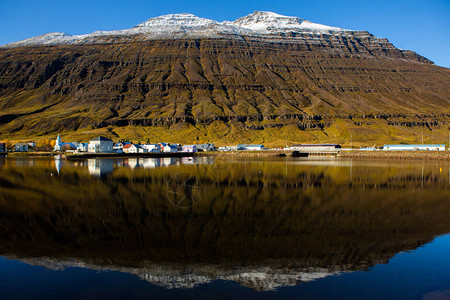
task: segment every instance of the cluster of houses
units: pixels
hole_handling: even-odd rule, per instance
[[[53,151],[60,151],[64,150],[68,151],[94,153],[151,153],[186,152],[190,153],[216,151],[230,151],[245,150],[249,151],[268,150],[263,144],[244,144],[233,146],[221,147],[217,149],[213,143],[198,144],[186,145],[166,143],[162,142],[155,144],[136,144],[129,142],[119,142],[115,143],[109,139],[101,136],[94,139],[87,143],[78,143],[74,142],[70,143],[63,143],[58,134]]]
[[[192,153],[200,151],[215,151],[216,147],[212,143],[192,145],[185,145],[165,143],[161,142],[156,144],[136,144],[129,142],[119,142],[115,143],[110,139],[100,136],[89,141],[89,143],[78,143],[74,142],[70,143],[63,143],[58,134],[53,151],[61,151],[63,150],[76,152],[99,153],[157,153],[166,152],[164,153],[173,152],[192,152]]]
[[[213,143],[187,145],[164,143],[162,142],[154,144],[136,144],[129,142],[119,142],[115,143],[110,139],[100,136],[89,141],[89,143],[82,143],[76,142],[66,143],[62,142],[58,134],[53,150],[56,151],[66,151],[80,153],[139,153],[184,152],[194,153],[196,152],[221,151],[257,151],[270,150],[261,144],[240,144],[236,146],[228,146],[216,148]],[[391,151],[396,150],[426,150],[441,151],[445,150],[445,144],[426,144],[424,145],[385,145],[382,147],[364,147],[360,149],[368,151],[383,150]],[[337,151],[341,150],[341,146],[337,144],[300,144],[278,150],[308,151],[315,152],[325,151]],[[36,142],[29,142],[27,143],[17,143],[7,150],[6,143],[0,143],[0,154],[8,151],[21,152],[27,152],[31,148],[35,148]]]
[[[137,144],[130,142],[119,142],[115,143],[110,139],[100,136],[89,141],[89,143],[71,142],[63,142],[58,134],[53,149],[55,151],[64,151],[80,153],[145,153],[178,152],[186,152],[193,153],[197,152],[222,151],[232,151],[245,150],[249,151],[268,150],[263,144],[242,144],[235,146],[217,147],[212,143],[186,145],[166,143],[162,142],[154,144]],[[28,152],[30,148],[37,145],[33,142],[28,143],[17,143],[10,148],[9,151],[19,152]],[[0,153],[8,151],[5,143],[0,143]]]
[[[4,153],[9,151],[8,150],[16,152],[27,152],[31,149],[33,149],[36,147],[36,143],[34,142],[28,142],[24,143],[15,143],[12,147],[8,148],[6,144],[7,143],[0,143],[0,153]]]

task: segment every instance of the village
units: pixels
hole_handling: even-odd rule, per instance
[[[178,152],[189,153],[201,152],[220,151],[230,151],[245,150],[249,151],[270,150],[261,144],[255,145],[244,144],[235,146],[217,147],[212,143],[186,145],[182,145],[178,143],[169,143],[165,142],[153,143],[135,143],[128,141],[120,141],[116,142],[103,136],[96,137],[88,142],[63,142],[59,135],[54,142],[54,146],[50,149],[40,149],[36,146],[36,142],[25,142],[15,143],[9,146],[5,143],[0,143],[0,153],[40,151],[47,152],[61,152],[77,154],[88,153],[115,153],[119,154],[138,153],[174,153]]]
[[[262,144],[241,144],[230,146],[225,146],[217,147],[212,143],[183,145],[178,143],[169,143],[165,142],[153,143],[135,143],[128,141],[114,141],[102,136],[97,137],[87,142],[63,142],[58,134],[54,142],[54,147],[45,149],[39,149],[34,141],[15,143],[9,146],[5,143],[0,143],[0,153],[17,152],[31,152],[40,151],[52,153],[56,152],[60,153],[75,154],[102,154],[112,154],[165,153],[185,153],[208,152],[219,151],[223,152],[234,151],[256,151],[279,150],[315,153],[338,152],[342,150],[383,151],[415,151],[419,150],[432,151],[446,151],[446,144],[389,144],[379,147],[343,148],[338,144],[300,144],[278,148],[273,148],[269,149]]]

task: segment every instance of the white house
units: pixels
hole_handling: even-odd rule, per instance
[[[107,138],[101,136],[89,141],[88,152],[91,153],[113,153],[113,141]]]
[[[163,148],[163,152],[178,152],[178,147],[174,146],[175,145],[165,144],[167,145]]]
[[[188,152],[193,153],[197,152],[197,148],[196,145],[183,145],[182,148],[182,152]]]
[[[140,146],[142,147],[141,148],[147,149],[148,152],[161,152],[161,149],[159,144],[144,144]]]
[[[127,144],[125,145],[124,145],[122,150],[123,150],[124,153],[139,153],[139,147],[137,145],[131,144]]]

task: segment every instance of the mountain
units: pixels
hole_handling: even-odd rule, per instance
[[[200,18],[190,14],[175,14],[152,18],[130,29],[114,31],[99,31],[83,35],[72,35],[65,33],[51,33],[9,44],[0,47],[0,138],[19,139],[54,137],[59,132],[64,138],[85,139],[101,134],[114,138],[164,140],[185,143],[211,141],[220,144],[250,142],[278,145],[287,142],[329,142],[363,144],[379,142],[417,142],[425,130],[425,142],[443,143],[447,140],[450,111],[450,72],[413,51],[398,49],[386,39],[376,37],[366,31],[349,30],[313,23],[300,18],[259,11],[231,22],[221,22]]]

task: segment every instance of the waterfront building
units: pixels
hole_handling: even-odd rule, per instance
[[[6,152],[6,143],[0,143],[0,153],[2,153]]]
[[[142,148],[147,149],[147,152],[161,152],[161,149],[159,144],[145,144],[141,145]]]
[[[219,151],[237,151],[238,149],[238,147],[236,146],[221,146],[223,147],[219,147],[218,150]]]
[[[124,145],[123,146],[122,151],[125,153],[138,153],[138,149],[137,145],[131,144],[132,143]]]
[[[267,150],[268,148],[261,144],[239,144],[241,145],[237,145],[237,147],[239,150],[256,151]]]
[[[182,148],[182,152],[186,152],[193,153],[197,152],[197,148],[196,145],[183,145]]]
[[[308,151],[312,152],[329,151],[336,151],[341,149],[341,146],[337,144],[301,144],[297,145],[290,146],[290,150],[299,151]]]
[[[109,139],[102,136],[101,136],[89,141],[88,152],[91,153],[113,153],[113,141]]]
[[[134,144],[125,144],[122,149],[124,153],[145,153],[149,152],[148,149],[145,148],[140,145]]]
[[[178,147],[174,146],[176,145],[165,144],[167,145],[163,148],[163,152],[178,152]]]
[[[362,147],[358,150],[365,151],[376,151],[379,150],[375,147]]]
[[[427,144],[419,145],[421,144],[416,145],[412,144],[413,145],[398,145],[392,144],[394,145],[385,145],[383,146],[383,150],[392,151],[409,151],[420,150],[445,151],[445,144]]]
[[[207,143],[203,144],[196,144],[197,151],[200,152],[216,151],[216,148],[214,144],[212,143]]]

